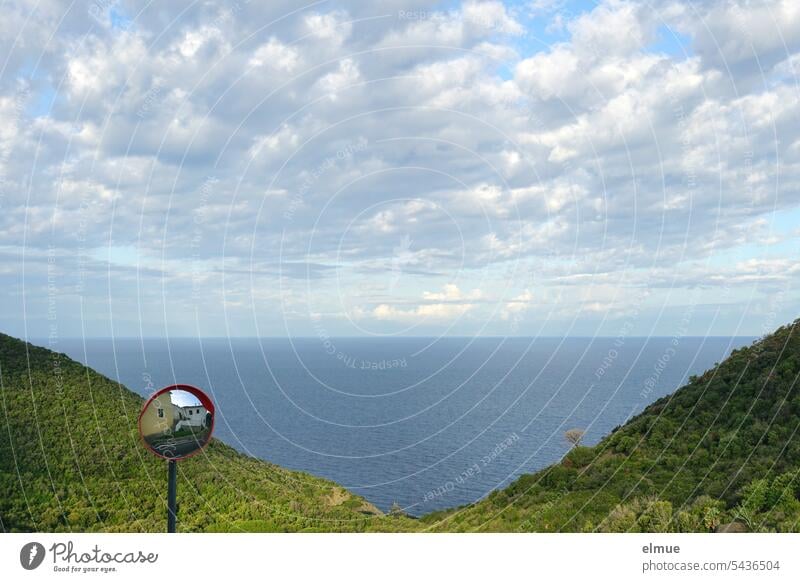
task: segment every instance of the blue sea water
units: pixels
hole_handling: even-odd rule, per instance
[[[576,427],[585,430],[584,444],[593,444],[649,404],[722,359],[734,348],[750,343],[753,338],[625,338],[443,338],[225,339],[63,339],[56,348],[145,396],[155,389],[174,383],[191,383],[209,392],[217,407],[215,436],[242,451],[285,467],[332,479],[387,510],[395,501],[412,515],[473,502],[520,476],[558,461],[569,448],[563,432]]]

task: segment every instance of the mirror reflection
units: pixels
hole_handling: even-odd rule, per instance
[[[206,409],[195,395],[185,390],[175,389],[161,394],[151,401],[142,414],[140,421],[140,431],[145,442],[155,453],[168,458],[179,458],[187,456],[205,446],[210,439],[212,427],[212,412]]]

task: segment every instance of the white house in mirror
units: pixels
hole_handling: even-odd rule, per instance
[[[185,427],[200,428],[206,428],[210,422],[210,416],[204,406],[186,406],[182,407],[176,406],[176,417],[175,432]]]

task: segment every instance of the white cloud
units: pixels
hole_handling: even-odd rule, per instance
[[[375,319],[387,321],[414,322],[424,322],[432,320],[437,321],[447,321],[460,317],[475,306],[468,304],[428,304],[420,305],[414,308],[400,308],[385,304],[380,304],[372,310],[371,314]]]
[[[694,45],[707,66],[733,73],[732,82],[737,83],[735,76],[740,75],[744,78],[751,74],[760,76],[800,48],[800,6],[792,0],[775,0],[760,2],[749,2],[745,0],[714,1],[702,18],[697,18],[688,7],[683,10],[679,24],[694,36]]]
[[[327,74],[320,79],[317,84],[321,91],[333,100],[337,98],[338,92],[343,90],[356,83],[360,78],[360,72],[357,64],[353,59],[346,58],[339,62],[338,70]]]
[[[9,64],[0,84],[1,243],[11,249],[56,247],[67,256],[108,243],[163,258],[169,268],[141,275],[163,278],[151,287],[184,296],[193,257],[225,272],[224,287],[237,289],[231,305],[257,297],[259,314],[281,313],[281,303],[262,289],[285,284],[296,298],[308,293],[313,310],[292,303],[289,319],[350,311],[381,321],[475,319],[490,316],[489,296],[504,318],[553,307],[552,296],[565,288],[590,289],[595,276],[618,293],[621,279],[662,287],[669,281],[718,285],[717,279],[702,278],[697,265],[727,252],[738,259],[717,276],[752,286],[795,280],[786,233],[773,211],[787,224],[800,204],[800,102],[797,98],[796,67],[800,59],[800,8],[788,0],[749,3],[730,0],[653,3],[608,0],[574,17],[558,2],[536,2],[535,14],[560,15],[560,41],[531,50],[520,9],[495,1],[469,1],[446,11],[422,0],[381,4],[357,2],[298,11],[292,2],[277,0],[257,7],[245,3],[225,11],[203,4],[177,18],[176,6],[144,10],[129,29],[87,26],[86,21],[49,2],[26,15],[11,6],[0,32]],[[615,304],[611,290],[595,301],[571,290],[559,309],[603,310]],[[506,268],[543,260],[537,281],[502,279]],[[222,297],[223,278],[208,275],[209,297]],[[396,249],[400,240],[411,241],[398,276]],[[663,41],[665,27],[683,36],[679,47]],[[113,291],[136,306],[135,286]],[[198,194],[211,175],[217,180],[206,201]],[[304,289],[308,277],[337,283]],[[86,283],[95,292],[108,282],[102,277]],[[13,293],[21,293],[19,279],[4,280]],[[419,18],[400,17],[400,11],[420,10]],[[23,77],[28,96],[18,98]],[[3,273],[19,266],[10,258]],[[263,278],[254,290],[252,272]]]
[[[501,312],[501,318],[505,320],[512,318],[519,318],[530,308],[535,296],[531,291],[526,289],[525,291],[509,300],[505,302],[505,304]]]
[[[499,1],[470,1],[466,2],[462,9],[462,17],[468,23],[483,27],[491,31],[515,36],[522,35],[525,30],[523,26],[512,17],[508,13],[503,3]]]
[[[304,17],[305,32],[312,36],[335,45],[342,45],[350,35],[352,29],[352,25],[348,20],[347,14],[342,12],[325,13],[313,13]]]
[[[450,283],[445,285],[442,292],[423,292],[423,299],[430,301],[448,301],[455,302],[465,300],[476,300],[481,298],[482,294],[479,289],[475,289],[464,295],[457,285]]]
[[[291,72],[298,67],[300,60],[299,53],[294,48],[287,46],[273,37],[268,42],[257,48],[250,59],[249,64],[254,67],[260,67],[265,66],[275,69],[287,72]]]
[[[654,27],[648,18],[649,14],[641,4],[622,0],[609,0],[600,4],[592,11],[579,17],[568,26],[572,35],[572,43],[580,51],[585,51],[601,60],[611,56],[625,56],[642,49],[651,38]]]
[[[187,30],[182,38],[177,44],[177,50],[183,58],[190,59],[195,57],[201,48],[212,39],[222,39],[221,31],[214,27],[203,26],[197,29]]]

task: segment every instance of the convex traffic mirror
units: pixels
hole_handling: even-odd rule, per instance
[[[190,456],[200,451],[211,439],[214,421],[214,408],[210,398],[197,387],[182,384],[167,387],[158,391],[145,403],[139,418],[139,430],[143,441],[147,448],[157,456],[171,460],[179,460]]]

